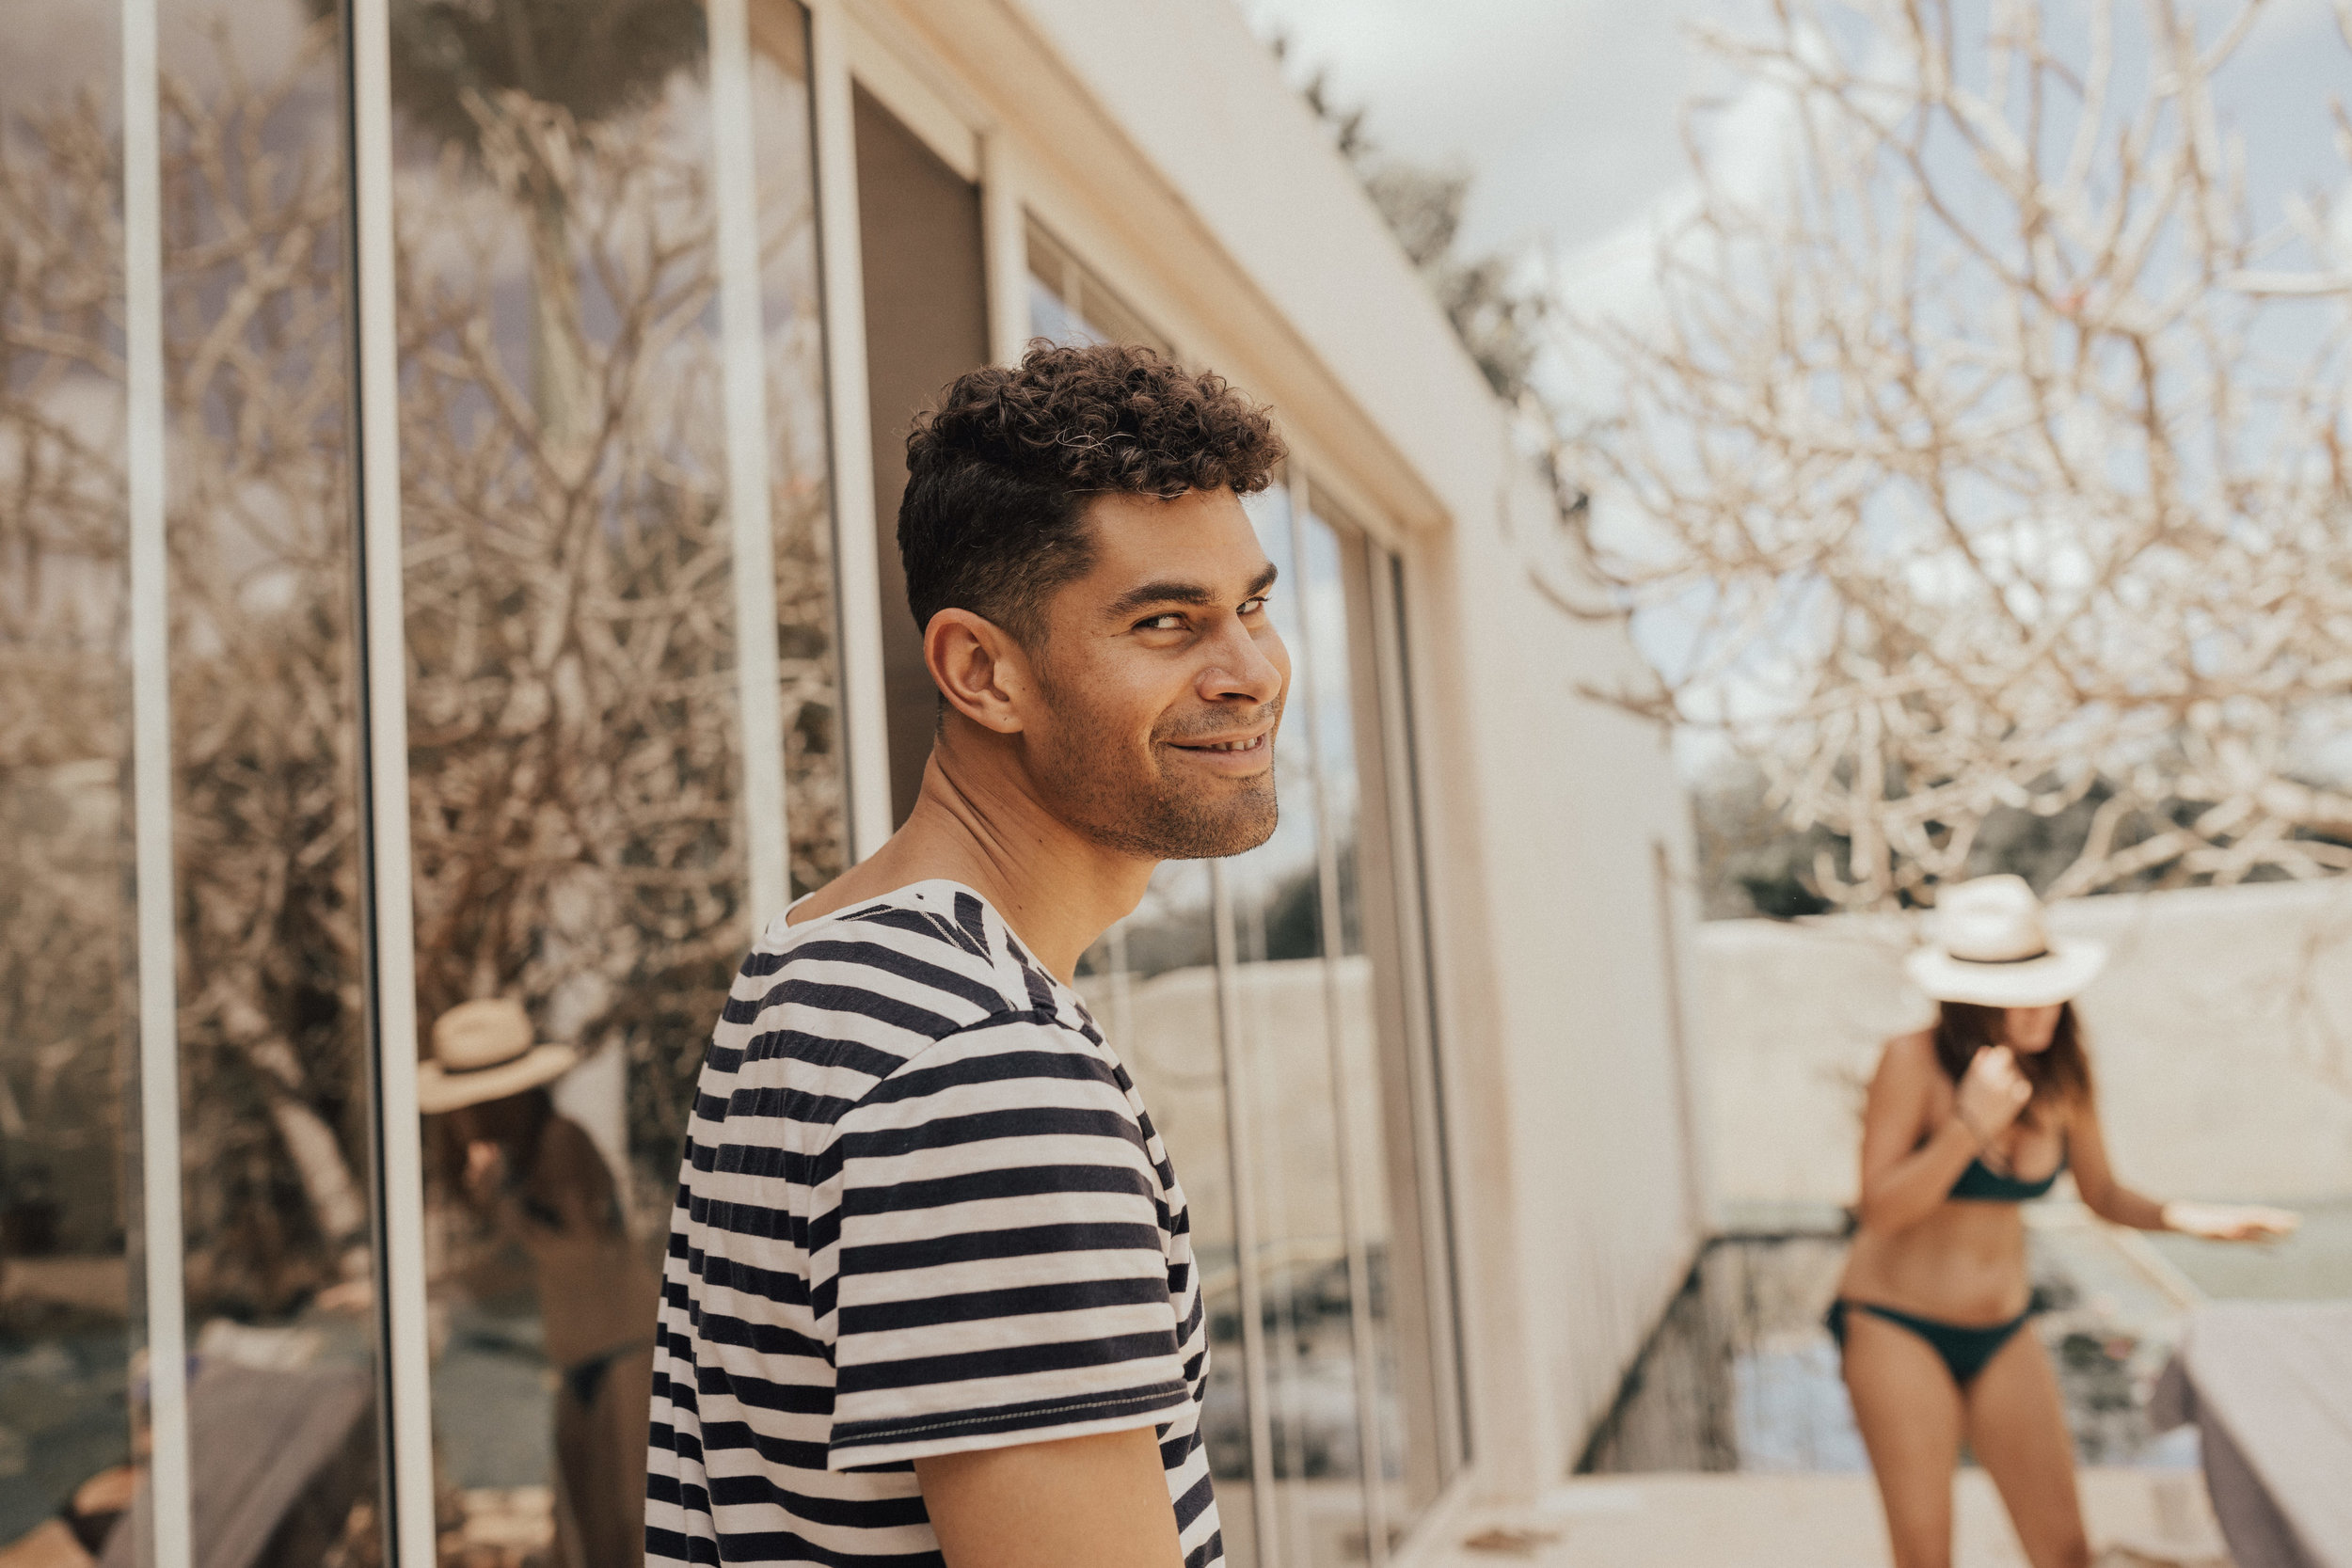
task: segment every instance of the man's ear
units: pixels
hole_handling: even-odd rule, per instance
[[[1032,668],[1022,646],[1001,627],[972,611],[949,608],[934,614],[925,631],[924,651],[927,667],[947,704],[986,731],[1009,735],[1025,729],[1023,715],[1037,688]]]

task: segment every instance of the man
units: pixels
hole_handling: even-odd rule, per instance
[[[703,1066],[667,1266],[656,1373],[646,1542],[654,1562],[945,1564],[961,1568],[1206,1568],[1224,1559],[1199,1420],[1208,1350],[1184,1196],[1136,1088],[1069,986],[1083,950],[1137,904],[1159,860],[1233,854],[1264,842],[1277,820],[1271,760],[1290,665],[1265,608],[1275,577],[1238,499],[1264,486],[1283,451],[1263,412],[1213,375],[1185,372],[1142,348],[1035,348],[1017,368],[967,373],[913,434],[898,531],[910,598],[943,711],[918,800],[906,824],[872,857],[771,924],[744,965]]]

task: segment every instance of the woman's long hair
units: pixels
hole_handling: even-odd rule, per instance
[[[2093,1088],[2075,1008],[2070,1001],[2063,1005],[2049,1045],[2039,1053],[2015,1052],[2016,1063],[2034,1091],[2026,1112],[2062,1101],[2079,1105],[2089,1101]],[[2006,1043],[2006,1008],[1947,1001],[1940,1003],[1934,1040],[1938,1062],[1956,1086],[1979,1048]]]

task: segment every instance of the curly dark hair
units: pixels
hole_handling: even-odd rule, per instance
[[[946,389],[938,407],[918,419],[907,442],[909,479],[898,514],[898,535],[914,618],[921,628],[943,608],[964,609],[1002,627],[1025,645],[1038,646],[1043,632],[1042,605],[1053,591],[1089,570],[1093,557],[1083,513],[1090,496],[1110,493],[1174,498],[1191,490],[1229,489],[1242,496],[1264,489],[1286,452],[1265,409],[1210,372],[1185,370],[1147,347],[1120,344],[1057,346],[1040,341],[1014,368],[986,367],[963,374]]]

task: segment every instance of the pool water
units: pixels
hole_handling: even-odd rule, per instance
[[[1833,1233],[1723,1236],[1708,1245],[1637,1361],[1578,1467],[1583,1473],[1680,1471],[1814,1472],[1867,1470],[1867,1464],[1839,1372],[1838,1353],[1822,1321],[1843,1263],[1847,1242]],[[2079,1459],[2085,1464],[2177,1467],[2197,1463],[2194,1430],[2156,1433],[2146,1419],[2146,1399],[2175,1344],[2196,1291],[2162,1258],[2081,1214],[2038,1214],[2029,1241],[2036,1316],[2031,1325],[2053,1355]]]

